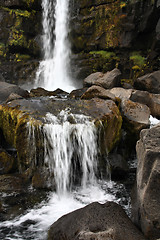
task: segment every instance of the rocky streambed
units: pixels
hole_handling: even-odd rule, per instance
[[[50,121],[45,117],[49,113],[58,118],[60,122],[65,120],[62,115],[62,111],[67,110],[66,120],[71,126],[75,124],[77,120],[75,116],[83,115],[93,122],[98,135],[97,138],[99,151],[97,161],[99,171],[96,173],[99,179],[107,178],[110,172],[112,180],[127,182],[125,183],[130,193],[132,187],[131,202],[131,221],[125,214],[121,207],[114,203],[107,203],[103,205],[96,203],[90,205],[82,209],[63,217],[54,224],[49,231],[48,239],[83,239],[117,239],[158,239],[160,236],[159,221],[160,223],[159,208],[159,154],[160,150],[159,141],[159,136],[160,126],[157,125],[151,128],[149,119],[151,114],[155,117],[159,118],[160,112],[160,95],[151,90],[159,88],[160,75],[159,71],[136,80],[142,82],[140,90],[135,89],[136,85],[126,89],[121,86],[121,73],[117,68],[105,74],[99,73],[92,74],[85,79],[83,89],[75,90],[69,94],[59,90],[52,92],[47,91],[44,89],[33,89],[30,93],[14,85],[3,82],[0,82],[0,134],[1,138],[0,163],[0,189],[2,197],[0,203],[0,213],[3,220],[7,220],[22,213],[25,208],[32,207],[39,203],[48,196],[47,192],[56,190],[54,171],[51,173],[45,170],[50,166],[44,161],[45,155],[45,139],[44,126]],[[137,156],[138,162],[135,185],[133,189],[133,184],[134,168],[129,168],[131,160]],[[143,232],[141,233],[135,228],[134,224]],[[80,167],[76,170],[79,175]],[[15,206],[15,201],[20,203]],[[149,86],[154,84],[153,89]],[[122,198],[121,194],[117,192],[118,195]],[[74,180],[75,185],[78,180]]]

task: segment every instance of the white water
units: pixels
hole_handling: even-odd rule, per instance
[[[154,127],[153,126],[160,123],[160,120],[159,120],[151,115],[150,116],[149,120],[150,122],[150,127]]]
[[[40,64],[37,74],[35,82],[35,87],[43,87],[48,90],[54,90],[60,88],[68,92],[69,92],[75,88],[69,72],[70,72],[70,45],[68,39],[68,32],[69,28],[68,24],[69,16],[69,0],[58,0],[54,3],[56,1],[50,0],[42,0],[43,18],[42,25],[43,23],[43,35],[42,39],[44,56],[44,60]]]
[[[46,239],[48,227],[60,217],[65,214],[88,204],[94,201],[104,202],[107,201],[119,201],[115,196],[116,190],[113,183],[104,181],[97,180],[96,176],[98,148],[97,143],[97,133],[94,124],[88,116],[71,114],[69,108],[65,111],[61,111],[59,115],[56,117],[49,113],[46,115],[45,122],[43,129],[44,134],[45,154],[44,164],[51,177],[54,175],[57,191],[50,194],[47,201],[42,203],[34,209],[29,210],[23,215],[8,221],[2,222],[1,225],[2,230],[5,228],[9,229],[8,234],[2,235],[4,239],[11,240],[20,239],[18,240],[31,239]],[[31,139],[35,137],[35,128],[29,126],[29,135]],[[77,185],[74,185],[74,176],[81,180]],[[82,172],[80,176],[76,176],[78,172]],[[31,222],[27,225],[27,221]],[[34,148],[36,145],[32,144]]]
[[[51,173],[54,173],[56,184],[57,194],[64,194],[72,189],[74,178],[77,178],[78,173],[82,173],[80,184],[83,188],[87,186],[87,184],[95,184],[96,180],[95,174],[97,167],[98,146],[97,143],[97,135],[96,128],[93,122],[91,122],[89,117],[82,115],[74,115],[69,112],[69,108],[65,111],[61,111],[59,115],[56,117],[49,113],[47,114],[46,119],[47,123],[45,124],[43,129],[45,136],[45,162],[48,166]],[[73,124],[68,121],[75,122]]]

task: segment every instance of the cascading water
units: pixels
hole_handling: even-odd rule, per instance
[[[48,227],[61,216],[69,212],[84,206],[94,201],[104,202],[109,200],[111,201],[116,200],[115,195],[115,188],[113,182],[97,181],[96,177],[98,153],[97,132],[96,127],[89,117],[82,115],[71,114],[69,109],[61,111],[56,117],[50,113],[47,113],[43,125],[40,130],[44,143],[44,164],[45,172],[49,175],[52,183],[52,178],[55,180],[56,192],[52,192],[49,196],[48,201],[42,203],[38,206],[28,211],[24,214],[8,221],[4,221],[1,225],[0,232],[0,237],[5,240],[12,239],[12,240],[19,239],[46,239]],[[33,143],[32,149],[34,149],[35,160],[33,164],[37,166],[36,155],[37,151],[35,138],[37,134],[37,128],[28,125],[29,133],[29,142]]]
[[[48,112],[46,119],[49,123],[45,124],[43,129],[45,136],[45,161],[49,167],[49,171],[54,173],[54,179],[55,177],[57,191],[59,194],[63,194],[69,191],[72,187],[72,183],[77,176],[78,176],[80,172],[82,176],[79,176],[80,180],[80,184],[82,187],[86,187],[88,183],[93,184],[95,183],[95,175],[97,167],[97,155],[98,151],[97,140],[97,135],[96,128],[93,122],[91,122],[89,117],[81,115],[70,114],[68,109],[67,111],[61,111],[57,118]],[[70,123],[70,121],[74,123]]]
[[[68,28],[69,12],[69,0],[57,0],[55,4],[53,0],[42,0],[43,18],[42,25],[43,23],[43,34],[42,39],[44,56],[44,60],[40,64],[37,74],[35,83],[35,87],[39,86],[43,87],[48,90],[54,90],[60,88],[68,92],[75,89],[73,82],[69,73],[70,67],[70,45],[68,39],[68,32],[69,26]]]

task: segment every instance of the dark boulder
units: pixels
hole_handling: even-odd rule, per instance
[[[26,98],[30,96],[29,95],[28,91],[24,90],[16,85],[7,83],[5,82],[0,82],[0,103],[2,103],[6,101],[10,95],[10,94],[14,93],[21,96],[22,97]]]
[[[89,240],[93,239],[98,240],[112,240],[110,239],[122,240],[126,239],[131,240],[145,240],[145,239],[141,232],[135,227],[131,221],[127,216],[122,208],[117,204],[113,202],[108,202],[104,204],[100,204],[96,202],[85,207],[68,214],[62,217],[51,226],[48,233],[48,240]]]
[[[68,98],[75,99],[80,99],[82,95],[86,92],[88,88],[80,88],[82,89],[77,89],[72,91],[68,96]]]
[[[147,238],[151,240],[155,240],[160,238],[160,186],[160,143],[160,125],[156,125],[156,126],[148,130],[142,130],[140,135],[140,139],[137,143],[136,149],[137,151],[138,162],[137,171],[136,184],[135,188],[133,192],[132,201],[132,213],[133,221],[139,226],[140,226],[143,232]]]
[[[31,89],[30,93],[30,97],[41,97],[50,96],[54,96],[59,97],[68,95],[68,93],[60,89],[56,89],[55,91],[49,91],[43,88],[39,87],[35,89]]]

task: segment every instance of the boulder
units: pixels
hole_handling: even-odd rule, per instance
[[[28,91],[24,90],[16,85],[7,83],[5,82],[0,82],[0,103],[2,103],[6,101],[10,95],[10,94],[14,93],[21,96],[22,97],[26,98],[30,96],[29,95]]]
[[[142,90],[147,91],[153,93],[160,93],[160,70],[158,71],[156,71],[152,73],[150,73],[136,79],[134,83],[134,87],[139,90]]]
[[[119,69],[116,68],[111,71],[108,71],[108,72],[104,74],[99,72],[89,75],[88,77],[84,79],[84,85],[85,87],[89,87],[93,85],[96,85],[102,87],[106,89],[110,89],[114,87],[119,87],[121,85],[120,80],[121,73]]]
[[[1,150],[0,148],[0,176],[1,174],[5,174],[9,173],[14,170],[15,164],[15,159],[9,154],[4,150]]]
[[[136,147],[138,160],[136,181],[136,185],[133,192],[132,201],[132,213],[133,221],[139,226],[140,226],[143,232],[147,238],[151,240],[155,240],[160,238],[160,197],[159,199],[160,191],[160,144],[160,125],[157,125],[150,129],[142,130],[140,135],[140,139],[137,143]]]
[[[133,90],[131,89],[126,89],[118,87],[116,88],[112,88],[110,91],[110,93],[115,95],[116,98],[120,98],[121,100],[125,99],[129,99],[131,95]]]
[[[145,240],[145,238],[139,230],[135,227],[131,221],[127,216],[122,208],[117,204],[113,202],[108,202],[104,204],[99,204],[101,203],[94,202],[83,208],[77,210],[62,217],[51,226],[48,233],[48,240],[83,240],[92,240],[90,239],[99,240],[112,240],[110,239],[122,240],[126,239],[131,240]]]
[[[116,101],[116,99],[114,95],[108,90],[103,88],[102,87],[93,85],[94,86],[92,86],[89,88],[87,90],[81,97],[81,99],[90,99],[94,98],[98,97],[96,98],[106,99],[110,99],[114,101]]]
[[[133,89],[131,96],[130,95],[130,100],[135,101],[133,102],[137,102],[147,105],[150,109],[151,114],[155,117],[160,118],[160,94],[152,94],[146,91],[134,90]]]
[[[148,128],[150,123],[149,120],[150,115],[150,111],[148,107],[145,105],[140,103],[134,102],[130,100],[123,100],[121,103],[121,109],[123,116],[124,124],[124,128],[132,135],[137,139],[139,138],[139,134],[142,129],[144,128]]]

